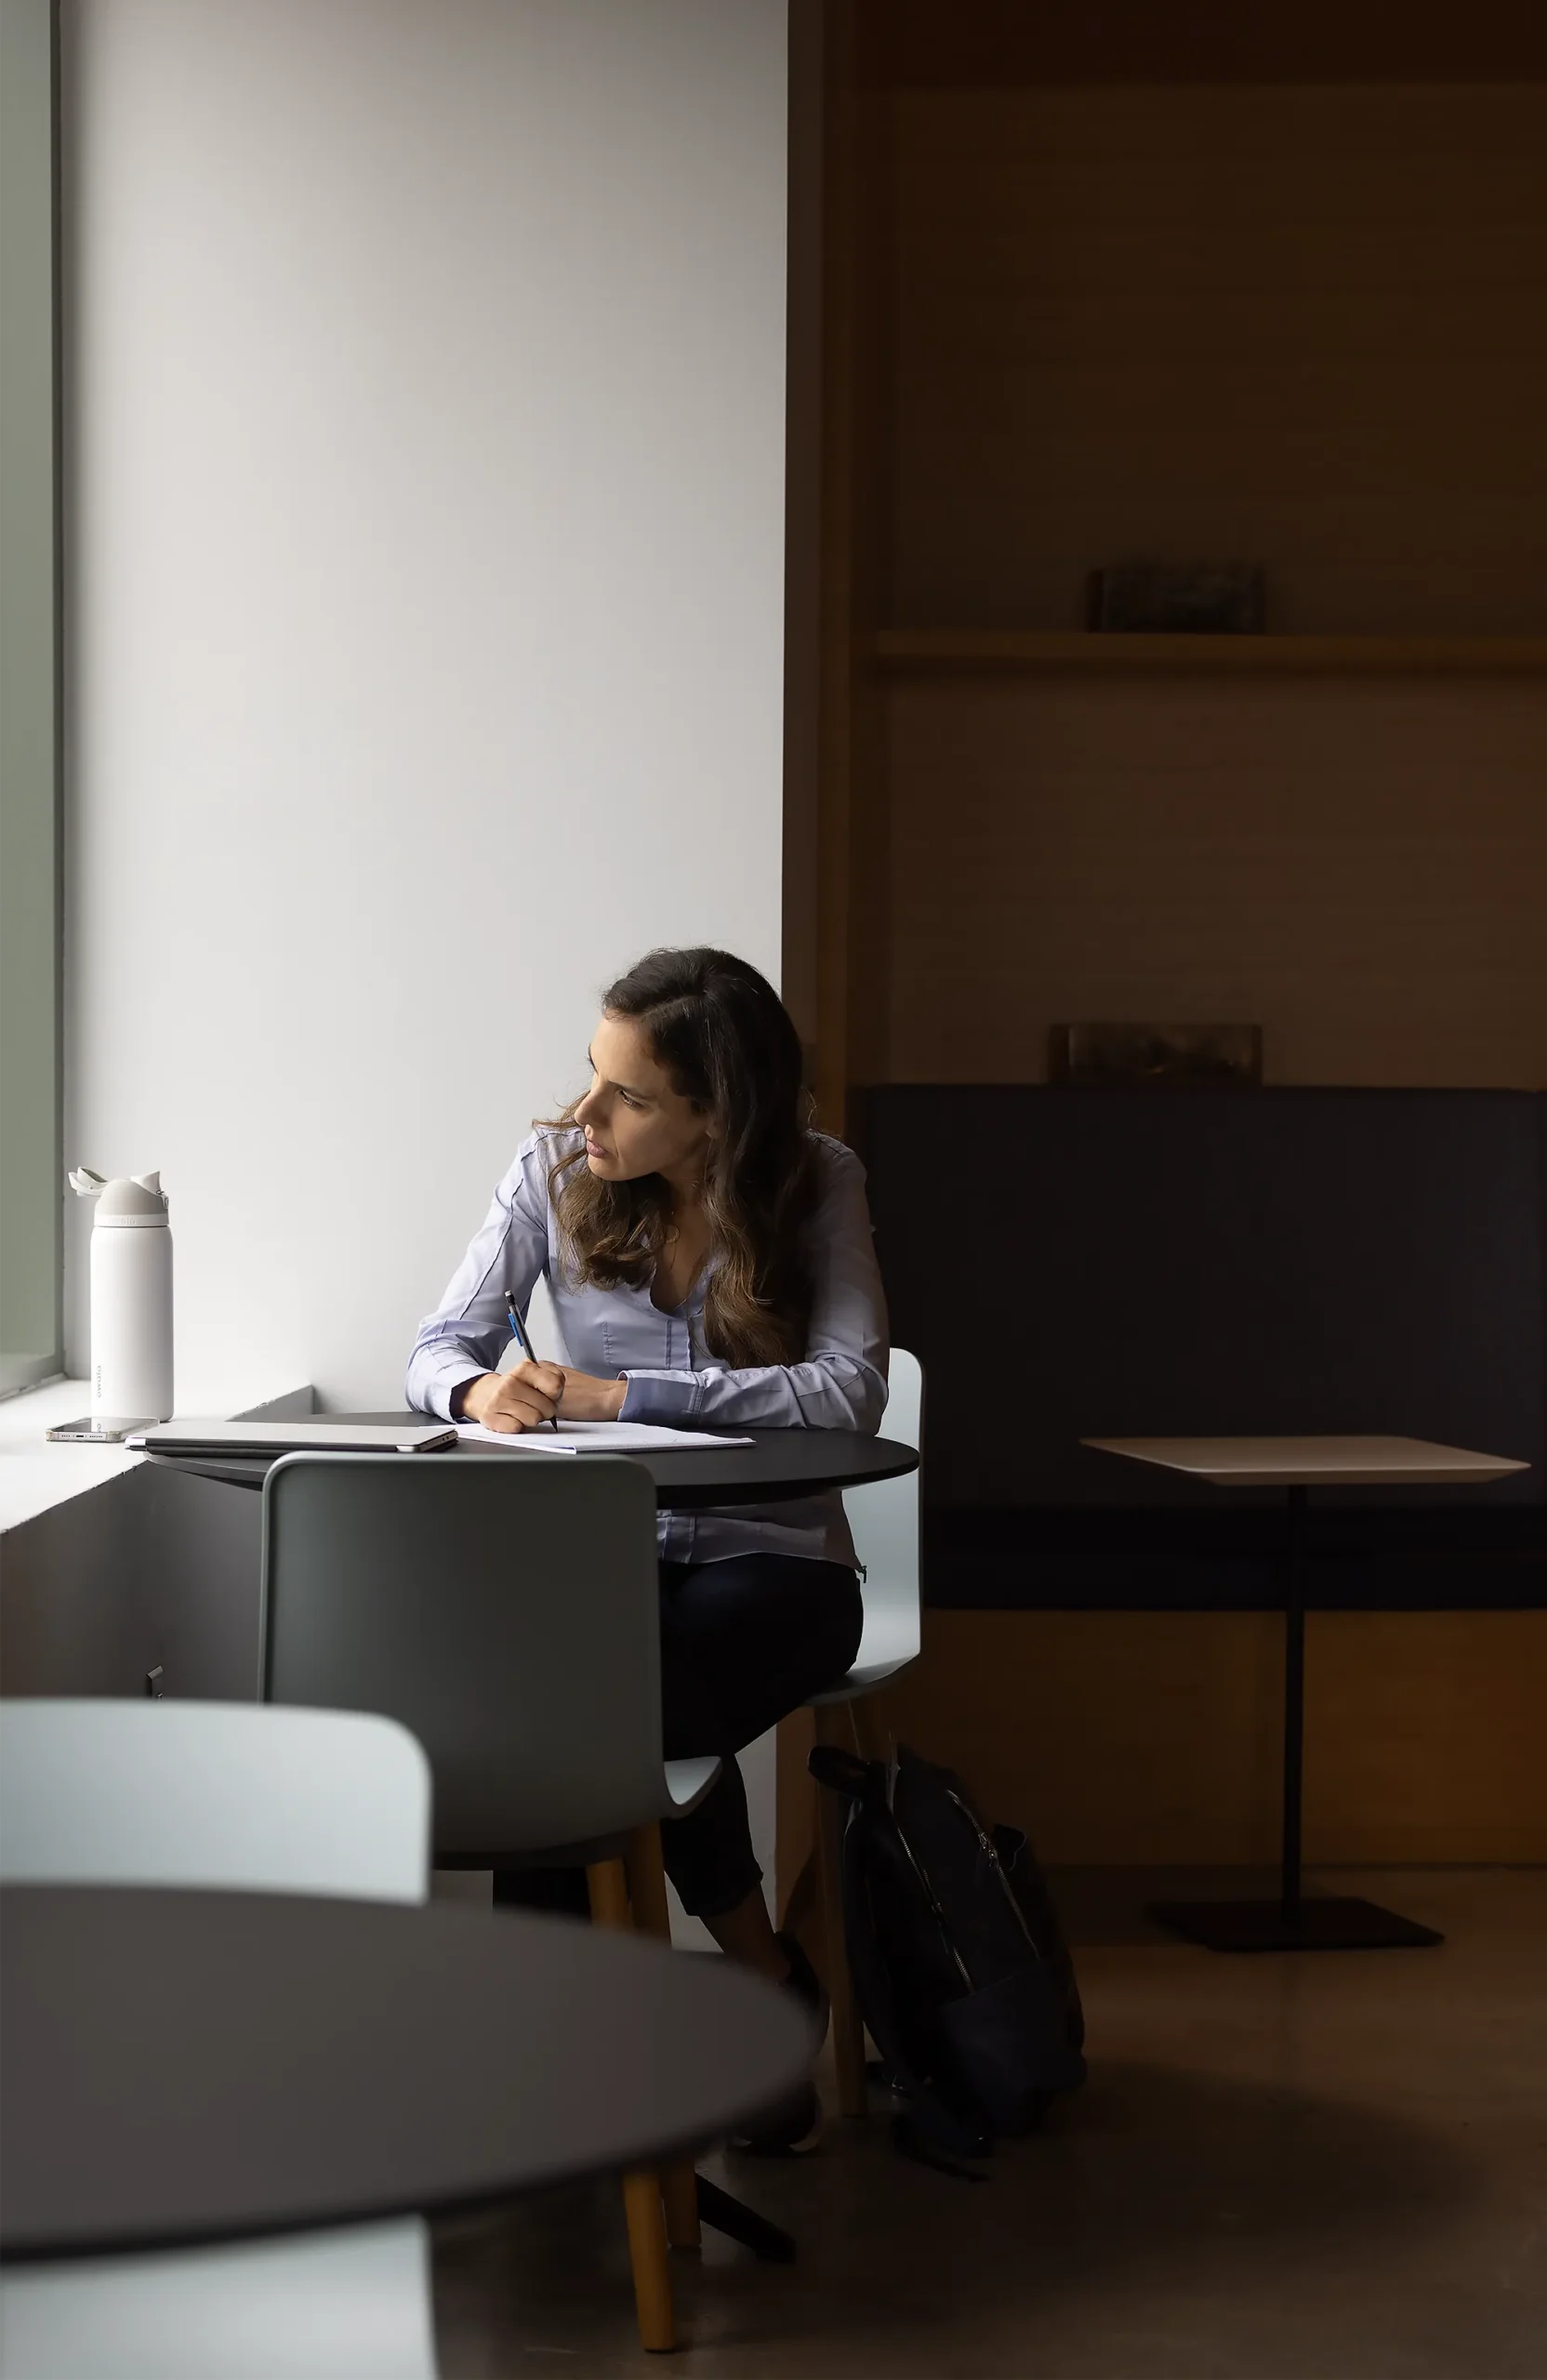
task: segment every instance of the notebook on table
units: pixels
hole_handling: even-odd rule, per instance
[[[620,1421],[562,1421],[557,1432],[542,1428],[514,1434],[492,1432],[480,1423],[463,1421],[456,1424],[456,1435],[466,1442],[535,1453],[638,1453],[746,1447],[755,1442],[748,1437]]]

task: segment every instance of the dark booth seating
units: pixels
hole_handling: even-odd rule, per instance
[[[1487,1488],[1321,1490],[1311,1501],[1309,1601],[1342,1608],[1521,1607],[1547,1602],[1547,1098],[1524,1092],[1332,1090],[1186,1091],[908,1085],[864,1092],[855,1117],[896,1342],[918,1352],[926,1372],[925,1598],[936,1606],[1056,1608],[1250,1608],[1277,1606],[1282,1498],[1192,1485],[1081,1448],[1084,1435],[1371,1432],[1410,1435],[1527,1461],[1532,1470]]]

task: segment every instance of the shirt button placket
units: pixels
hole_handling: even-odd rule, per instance
[[[672,1368],[692,1369],[692,1352],[691,1330],[685,1323],[679,1324],[675,1317],[668,1317],[668,1366]],[[676,1558],[683,1562],[692,1562],[696,1528],[695,1519],[691,1513],[678,1516],[678,1525],[681,1533],[681,1541]]]

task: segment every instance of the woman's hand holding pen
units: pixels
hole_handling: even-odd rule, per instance
[[[559,1366],[524,1359],[507,1373],[484,1373],[468,1384],[460,1398],[460,1416],[498,1434],[513,1435],[540,1427],[557,1415],[566,1392],[566,1374]]]
[[[460,1394],[456,1414],[502,1435],[539,1428],[556,1416],[562,1420],[612,1421],[619,1417],[628,1387],[625,1379],[607,1380],[526,1358],[506,1373],[486,1373],[470,1382]]]

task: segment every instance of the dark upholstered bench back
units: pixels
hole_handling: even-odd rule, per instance
[[[1080,1448],[1084,1435],[1343,1431],[1405,1433],[1527,1460],[1532,1471],[1487,1489],[1345,1492],[1347,1520],[1376,1504],[1408,1515],[1443,1505],[1452,1513],[1437,1538],[1495,1535],[1530,1553],[1547,1493],[1546,1098],[1528,1093],[1284,1089],[1251,1091],[896,1086],[866,1092],[856,1119],[896,1341],[919,1354],[929,1383],[925,1493],[933,1546],[1021,1533],[1064,1570],[1128,1513],[1196,1514],[1200,1538],[1257,1499],[1221,1496]],[[936,1578],[937,1600],[972,1600],[970,1585]],[[987,1600],[1049,1600],[1035,1584]]]

